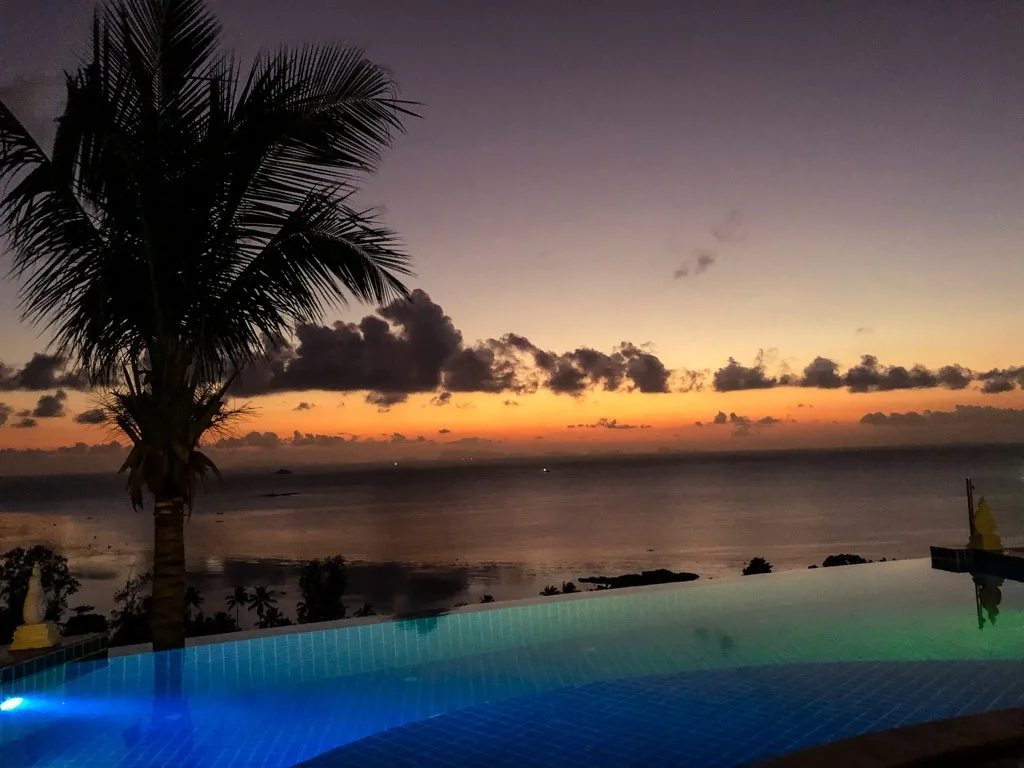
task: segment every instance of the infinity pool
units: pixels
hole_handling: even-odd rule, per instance
[[[550,599],[461,611],[431,619],[348,626],[193,647],[181,652],[126,656],[84,665],[76,677],[41,691],[31,678],[3,695],[24,697],[20,706],[0,713],[0,766],[105,766],[254,766],[543,765],[741,765],[830,740],[907,724],[1024,704],[1024,585],[1012,582],[976,585],[969,576],[935,571],[922,560],[747,577]]]

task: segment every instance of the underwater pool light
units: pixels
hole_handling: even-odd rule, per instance
[[[4,712],[13,710],[19,707],[24,701],[22,697],[13,697],[3,700],[0,704],[0,711],[4,711]]]

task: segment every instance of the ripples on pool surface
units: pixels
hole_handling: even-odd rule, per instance
[[[181,652],[130,656],[84,665],[90,671],[49,690],[19,693],[26,701],[15,710],[0,713],[0,766],[290,766],[375,734],[442,714],[457,719],[461,713],[544,699],[594,684],[612,707],[616,692],[640,678],[665,681],[707,680],[699,694],[716,702],[718,720],[727,723],[733,704],[741,705],[743,686],[717,689],[708,671],[771,667],[774,688],[807,676],[807,667],[777,665],[827,664],[820,669],[856,669],[836,662],[963,662],[958,690],[970,689],[969,661],[987,661],[984,691],[934,697],[936,707],[916,706],[916,719],[989,709],[1018,703],[1024,648],[1024,585],[1012,582],[975,584],[969,576],[931,570],[928,561],[918,560],[747,577],[541,601],[403,622],[387,622],[193,647]],[[885,717],[865,718],[852,700],[848,715],[855,732],[890,726]],[[681,710],[659,729],[686,739],[686,710]],[[814,706],[799,715],[809,730],[814,731]],[[992,662],[1008,662],[1007,673],[992,676]],[[832,705],[843,699],[837,690]]]

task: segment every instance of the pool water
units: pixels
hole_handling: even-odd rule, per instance
[[[180,652],[126,656],[81,666],[84,673],[39,692],[30,679],[4,696],[23,696],[22,705],[0,714],[1,766],[162,766],[423,765],[738,765],[837,738],[894,726],[1024,704],[1024,585],[1013,582],[976,584],[966,575],[934,571],[922,560],[735,578],[519,603],[406,622],[383,622],[193,647]]]

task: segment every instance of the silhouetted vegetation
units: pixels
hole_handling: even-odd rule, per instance
[[[230,633],[239,630],[237,622],[229,613],[218,611],[212,616],[207,616],[200,610],[194,618],[189,618],[186,622],[186,636],[191,637],[205,636]]]
[[[374,610],[371,605],[365,603],[362,607],[354,612],[353,616],[357,618],[369,617],[378,615]]]
[[[563,582],[561,590],[563,594],[571,594],[579,592],[578,587],[572,582]]]
[[[94,607],[89,605],[81,605],[73,608],[72,615],[64,625],[63,632],[64,636],[73,636],[89,634],[102,634],[107,632],[109,628],[109,623],[106,617],[94,612]]]
[[[271,605],[265,611],[258,624],[258,628],[262,629],[286,626],[290,626],[294,623],[279,610],[276,605]]]
[[[851,554],[838,554],[828,556],[822,563],[822,567],[832,567],[857,564],[865,564],[873,562],[859,555]]]
[[[346,615],[346,608],[342,601],[347,585],[347,576],[345,560],[341,555],[321,560],[317,559],[307,562],[300,575],[299,584],[302,600],[297,607],[298,623],[308,623],[343,619]]]
[[[234,610],[235,614],[235,621],[237,626],[239,620],[240,610],[248,606],[251,599],[246,586],[235,586],[232,592],[225,599],[228,608]]]
[[[628,574],[612,577],[603,576],[583,577],[576,579],[580,582],[597,584],[599,588],[620,588],[690,581],[699,579],[699,574],[684,572],[673,572],[667,569],[659,569],[651,571],[643,571],[638,574]]]
[[[281,616],[276,607],[277,597],[281,594],[269,587],[260,586],[256,586],[253,591],[248,608],[249,611],[255,611],[258,618],[257,627],[264,628],[271,625],[267,624],[268,616],[272,620],[276,620]]]
[[[127,580],[125,587],[115,593],[114,600],[116,607],[112,613],[110,646],[117,646],[151,642],[152,638],[150,618],[152,609],[152,598],[150,594],[151,575],[146,573]]]
[[[124,465],[132,505],[141,510],[146,493],[155,512],[151,619],[156,650],[184,646],[184,520],[194,501],[197,482],[218,471],[201,449],[202,439],[237,413],[226,406],[227,394],[239,371],[264,356],[264,339],[284,337],[298,323],[313,322],[325,306],[351,298],[377,307],[407,293],[399,277],[409,273],[409,260],[375,211],[353,207],[350,199],[362,177],[372,172],[409,114],[389,71],[367,60],[358,49],[333,44],[271,49],[248,63],[223,49],[224,31],[207,3],[127,0],[104,3],[89,29],[91,45],[80,65],[65,78],[66,95],[54,145],[44,148],[6,103],[0,107],[0,181],[5,185],[0,214],[12,275],[20,280],[19,306],[25,319],[49,330],[54,349],[91,383],[107,390],[107,424],[122,431],[132,447]]]
[[[42,585],[47,597],[46,620],[60,623],[66,611],[68,598],[76,592],[81,584],[69,574],[67,558],[44,546],[38,545],[29,549],[15,548],[0,555],[0,643],[10,643],[16,628],[21,622],[24,603],[33,566],[38,563],[40,567]]]
[[[742,570],[742,575],[747,575],[768,574],[772,573],[773,566],[765,559],[761,557],[754,557],[749,562]]]
[[[540,593],[541,596],[552,596],[560,594],[560,590],[558,586],[554,585],[546,585]]]
[[[492,603],[496,600],[492,595],[488,594],[484,594],[479,601],[481,603]]]

